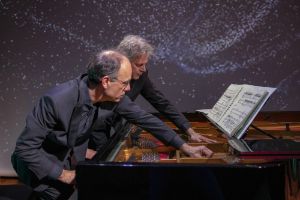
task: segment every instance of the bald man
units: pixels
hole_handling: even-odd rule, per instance
[[[125,56],[116,51],[107,50],[96,54],[89,64],[88,73],[84,74],[73,80],[61,84],[53,88],[41,97],[33,109],[31,113],[27,116],[25,128],[17,140],[15,150],[12,156],[12,163],[21,181],[33,188],[32,199],[68,199],[74,191],[75,167],[78,161],[84,160],[87,147],[88,136],[93,127],[94,121],[98,118],[104,120],[108,109],[101,109],[108,102],[112,102],[118,104],[130,88],[129,84],[132,74],[131,64]]]

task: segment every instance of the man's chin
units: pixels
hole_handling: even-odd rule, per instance
[[[140,75],[136,75],[131,78],[134,80],[138,80],[140,77]]]
[[[115,98],[114,102],[118,102],[125,96],[123,95],[117,98]]]

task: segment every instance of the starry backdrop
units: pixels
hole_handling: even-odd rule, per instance
[[[155,0],[113,0],[109,1],[97,0],[0,0],[0,21],[1,25],[0,50],[0,135],[0,176],[14,174],[10,164],[10,156],[15,144],[16,139],[24,126],[25,118],[41,94],[51,87],[77,76],[85,71],[88,60],[92,53],[115,46],[126,34],[135,34],[143,36],[156,47],[155,55],[148,65],[150,76],[157,87],[183,112],[190,112],[202,108],[211,108],[230,83],[247,84],[276,87],[276,91],[266,105],[263,110],[300,110],[300,55],[300,0],[254,0],[250,1],[226,0],[173,0],[169,1]],[[155,111],[140,97],[137,102],[148,111]]]

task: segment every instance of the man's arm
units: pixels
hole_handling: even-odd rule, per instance
[[[167,118],[171,121],[180,129],[186,131],[189,127],[190,129],[190,125],[188,121],[183,115],[183,114],[178,111],[175,106],[171,104],[171,103],[154,85],[151,81],[148,76],[148,74],[144,74],[146,75],[142,78],[144,79],[144,83],[143,87],[141,91],[141,95],[156,109]]]
[[[170,101],[166,99],[166,97],[156,88],[148,77],[148,75],[145,75],[144,79],[145,79],[144,85],[141,91],[142,96],[153,106],[161,113],[167,118],[175,124],[178,128],[182,130],[189,136],[192,141],[196,142],[200,142],[215,143],[216,141],[203,136],[200,134],[195,132],[191,127],[189,122],[183,114],[177,110],[177,108],[173,105],[172,105]]]
[[[64,168],[52,159],[49,159],[41,149],[43,143],[46,137],[56,123],[55,119],[56,113],[55,113],[53,101],[48,97],[44,95],[39,101],[32,111],[27,117],[26,121],[26,125],[23,131],[19,137],[17,141],[15,150],[14,154],[18,159],[22,160],[35,175],[40,179],[41,179],[47,176],[51,178],[56,179],[60,176]]]
[[[130,100],[126,95],[120,102],[115,111],[125,118],[125,119],[134,124],[149,132],[167,145],[170,145],[178,149],[180,149],[185,153],[193,157],[200,157],[205,156],[209,157],[212,156],[212,151],[207,148],[203,146],[194,147],[189,145],[176,134],[172,129],[168,127],[159,119],[151,114],[144,111],[137,105]]]

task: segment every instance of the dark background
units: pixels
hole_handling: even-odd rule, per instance
[[[155,0],[148,1],[134,0],[113,0],[109,1],[99,0],[0,0],[0,21],[1,25],[0,50],[0,132],[1,136],[0,145],[0,176],[14,174],[9,161],[17,137],[24,126],[25,118],[41,94],[49,88],[67,80],[72,79],[85,71],[85,67],[91,54],[97,51],[116,46],[123,37],[128,34],[135,34],[143,36],[157,48],[155,54],[148,66],[151,78],[157,87],[183,112],[193,112],[197,109],[211,108],[230,83],[247,84],[276,87],[276,91],[263,109],[281,111],[300,110],[300,78],[299,57],[300,47],[300,0],[254,0],[250,1],[218,0],[192,0],[188,1],[176,0],[169,1]],[[148,111],[155,111],[141,99],[137,102]]]

